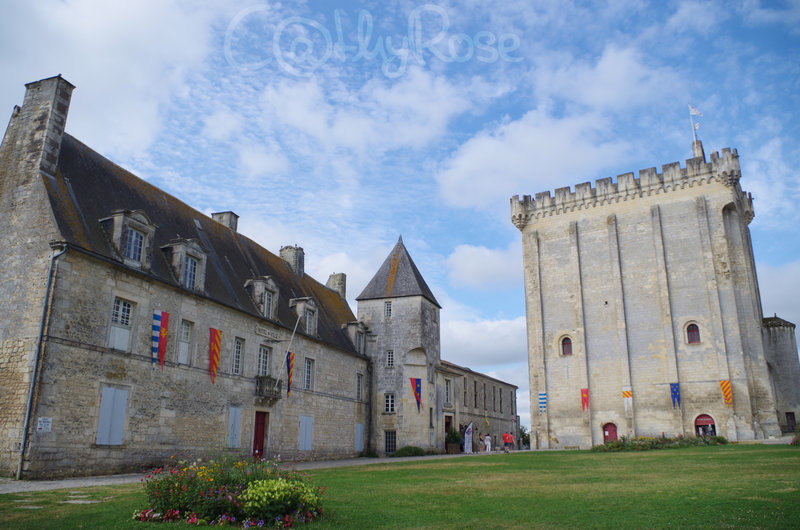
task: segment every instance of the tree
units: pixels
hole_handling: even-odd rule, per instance
[[[519,430],[519,438],[521,445],[525,446],[530,447],[530,433],[525,425],[520,425]]]

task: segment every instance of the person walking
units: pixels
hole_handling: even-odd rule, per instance
[[[504,449],[505,453],[509,453],[510,449],[513,445],[513,435],[507,432],[505,432],[502,437],[503,439],[504,445]]]
[[[488,432],[484,437],[485,449],[488,454],[489,453],[491,452],[491,436]]]

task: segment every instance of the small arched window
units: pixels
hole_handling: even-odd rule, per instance
[[[572,340],[568,337],[564,337],[561,342],[561,351],[562,355],[572,355]]]
[[[700,344],[700,334],[699,325],[692,323],[687,326],[687,342],[690,344]]]

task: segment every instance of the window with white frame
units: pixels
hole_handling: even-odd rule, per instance
[[[392,315],[392,302],[385,302],[384,307],[384,313],[386,318],[390,318]]]
[[[185,255],[184,258],[182,284],[188,288],[194,290],[196,285],[197,269],[198,263],[197,259],[189,255]]]
[[[306,309],[305,314],[305,325],[307,333],[311,335],[316,335],[316,312],[311,309]]]
[[[178,335],[177,362],[181,364],[189,364],[189,355],[192,339],[193,323],[186,320],[181,320],[180,330]]]
[[[311,390],[313,387],[314,363],[313,359],[306,358],[304,364],[304,390]]]
[[[241,371],[241,361],[243,350],[244,352],[245,341],[243,338],[237,337],[234,340],[234,347],[231,366],[231,373],[234,375],[240,375]]]
[[[387,393],[383,396],[385,397],[384,406],[384,413],[395,413],[395,393]]]
[[[394,367],[394,361],[395,363],[394,355],[394,351],[392,350],[387,350],[386,353],[386,367],[390,367],[388,368]]]
[[[263,292],[262,304],[264,316],[268,318],[272,318],[273,311],[273,307],[274,293],[268,289]]]
[[[361,402],[362,398],[363,375],[364,374],[358,373],[357,372],[356,377],[356,400]]]
[[[115,210],[109,218],[100,219],[100,223],[107,232],[124,263],[129,266],[142,269],[148,267],[149,255],[148,249],[151,246],[156,227],[142,210],[133,211],[127,210]]]
[[[264,345],[260,345],[259,350],[257,373],[258,376],[268,376],[270,372],[270,359],[272,350],[271,347]]]
[[[123,253],[124,257],[137,262],[141,262],[142,260],[143,249],[145,237],[141,231],[129,228],[126,231],[125,243]]]
[[[444,384],[445,382],[445,403],[449,405],[452,401],[451,402],[452,396],[452,380],[448,379],[445,379]]]
[[[113,304],[111,319],[111,326],[109,338],[109,347],[116,350],[129,351],[133,311],[133,303],[124,299],[116,297]]]

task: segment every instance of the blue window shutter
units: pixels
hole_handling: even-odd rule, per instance
[[[238,448],[240,445],[240,431],[241,411],[241,407],[230,407],[229,410],[228,433],[227,442],[228,447],[233,448]]]
[[[122,443],[125,417],[128,393],[128,389],[121,389],[110,387],[103,387],[101,397],[101,404],[98,424],[96,444],[101,445],[121,445]]]

